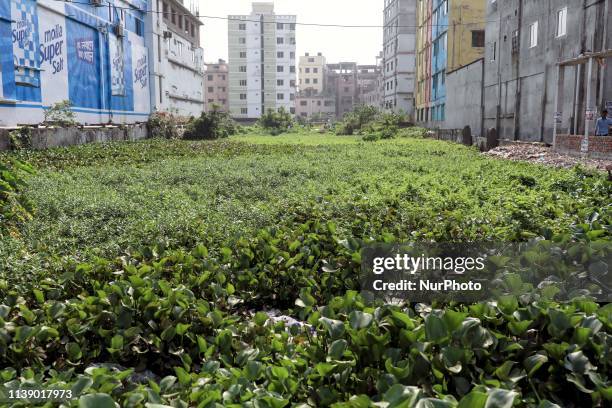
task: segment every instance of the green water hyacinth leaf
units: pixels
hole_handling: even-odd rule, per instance
[[[438,341],[443,339],[448,336],[448,330],[446,325],[443,319],[433,314],[429,314],[425,320],[425,331],[427,339],[433,341]]]
[[[331,359],[336,360],[340,360],[342,357],[347,347],[348,343],[346,340],[342,339],[337,339],[339,340],[336,340],[330,345],[328,355]]]
[[[567,355],[565,359],[564,364],[565,368],[575,373],[580,374],[584,374],[596,368],[589,360],[582,351],[577,351]]]
[[[345,327],[343,322],[338,320],[331,319],[324,317],[320,317],[319,321],[324,327],[327,331],[329,335],[332,339],[337,339],[343,335],[345,331]]]
[[[511,408],[513,405],[518,393],[516,392],[503,389],[493,389],[488,392],[488,396],[484,408]]]
[[[116,405],[111,396],[107,394],[103,393],[96,393],[84,395],[79,398],[78,404],[79,408],[115,408]]]
[[[526,360],[522,363],[527,371],[527,376],[531,377],[548,361],[548,357],[542,354],[536,354],[525,359]]]
[[[350,326],[355,330],[369,327],[373,320],[373,316],[372,314],[359,311],[352,311],[349,316]]]

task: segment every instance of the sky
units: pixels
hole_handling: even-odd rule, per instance
[[[323,53],[329,63],[344,61],[354,61],[361,64],[375,64],[376,57],[382,48],[382,28],[349,28],[301,26],[296,26],[297,55]],[[383,0],[275,0],[275,14],[297,14],[297,23],[306,23],[354,25],[372,25],[381,26],[383,21]],[[213,62],[221,58],[227,60],[227,20],[221,20],[202,18],[204,25],[201,29],[201,43],[204,50],[205,62]],[[251,13],[251,0],[199,0],[199,15],[223,17],[230,15],[246,15]]]

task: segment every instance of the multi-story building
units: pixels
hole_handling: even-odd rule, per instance
[[[359,105],[369,104],[367,99],[378,94],[380,83],[380,79],[381,71],[380,67],[377,63],[376,65],[357,65],[357,99],[356,103]]]
[[[225,60],[219,59],[217,63],[209,63],[205,64],[206,68],[205,77],[204,91],[206,102],[206,111],[210,111],[214,107],[219,110],[225,112],[229,112],[229,74],[228,65]]]
[[[384,85],[383,104],[385,109],[404,112],[413,118],[414,111],[415,61],[416,35],[416,0],[384,0],[383,64]]]
[[[596,1],[570,0],[506,0],[487,2],[484,72],[484,128],[497,130],[497,137],[502,139],[552,142],[555,127],[562,133],[583,134],[588,127],[592,135],[597,109],[612,101],[612,46],[612,24],[611,0]]]
[[[370,79],[368,74],[368,81],[364,84],[362,84],[360,91],[359,102],[366,105],[381,108],[383,107],[383,94],[384,80],[382,62],[382,53],[376,57],[376,78],[371,80]]]
[[[312,121],[324,122],[336,118],[336,103],[334,95],[315,92],[314,90],[308,90],[304,91],[301,91],[296,99],[296,115],[301,118]]]
[[[322,53],[319,53],[315,56],[307,53],[299,58],[299,87],[300,91],[312,90],[316,93],[322,93],[325,88],[325,74],[326,60]]]
[[[296,74],[296,44],[295,15],[278,15],[274,13],[274,3],[256,3],[252,5],[251,15],[229,15],[228,30],[229,62],[229,98],[231,115],[237,119],[256,119],[269,109],[277,110],[281,108],[295,114]]]
[[[198,12],[196,0],[189,0],[188,6],[183,4],[188,0],[161,0],[149,2],[154,12],[148,13],[152,23],[151,27],[152,45],[149,49],[149,55],[152,62],[151,73],[151,103],[154,110],[171,112],[181,116],[199,116],[205,109],[204,88],[203,52],[200,46],[200,28],[202,24],[196,16]]]
[[[342,62],[334,64],[327,64],[326,69],[326,77],[327,91],[335,95],[336,105],[336,117],[341,118],[347,113],[352,111],[357,102],[357,92],[358,88],[357,77],[357,64],[354,62]]]
[[[484,28],[485,0],[417,0],[417,81],[415,95],[416,121],[424,125],[442,127],[446,119],[447,103],[447,92],[453,92],[446,85],[447,74],[468,65],[481,58],[484,52],[485,33]]]
[[[0,97],[0,126],[14,126],[20,124],[37,124],[43,121],[45,109],[55,103],[70,100],[77,121],[84,124],[129,123],[146,121],[151,111],[149,93],[149,70],[150,58],[146,48],[151,46],[147,34],[152,28],[145,12],[146,2],[139,0],[117,0],[100,8],[97,1],[61,2],[53,0],[1,0],[0,5]]]

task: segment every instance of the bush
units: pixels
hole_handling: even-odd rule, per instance
[[[287,132],[295,126],[295,122],[291,114],[281,107],[277,112],[272,109],[268,109],[268,111],[262,115],[258,121],[258,125],[265,130],[273,135],[279,135],[283,133]]]
[[[75,119],[76,115],[71,109],[72,103],[68,100],[63,100],[65,101],[58,102],[50,106],[49,109],[45,109],[44,114],[44,125],[54,126],[65,127],[75,126],[77,123]]]
[[[23,196],[22,192],[26,185],[24,175],[28,173],[33,173],[32,167],[19,161],[10,158],[6,163],[0,162],[0,236],[10,232],[16,233],[15,225],[31,218],[32,207],[30,201]]]
[[[335,131],[336,135],[352,135],[357,133],[362,130],[365,126],[377,120],[381,113],[379,109],[373,106],[361,105],[356,107],[353,111],[346,114],[341,122],[337,124]]]
[[[9,134],[9,147],[11,150],[28,149],[32,147],[31,134],[31,128],[26,126],[12,131]]]
[[[190,140],[211,140],[228,137],[228,136],[236,134],[238,130],[238,126],[231,118],[228,113],[222,112],[217,109],[217,107],[213,107],[213,110],[209,112],[203,112],[199,118],[190,121],[185,129],[184,138]]]
[[[150,117],[147,123],[147,127],[149,132],[150,137],[156,138],[175,139],[180,138],[181,135],[179,130],[180,122],[179,118],[171,113],[165,112],[155,112]]]

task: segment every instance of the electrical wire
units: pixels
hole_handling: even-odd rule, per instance
[[[311,23],[300,23],[302,22],[286,23],[287,24],[294,24],[297,26],[303,26],[327,28],[362,28],[366,29],[375,28],[417,28],[425,26],[432,27],[468,26],[480,25],[488,23],[497,23],[498,19],[493,21],[483,21],[465,22],[449,24],[425,24],[421,26],[417,25],[357,25],[335,24]],[[177,16],[194,17],[200,19],[205,19],[222,20],[244,22],[249,22],[269,24],[277,24],[279,21],[266,21],[238,18],[204,15],[200,14],[168,12],[149,10],[145,10],[134,7],[130,7],[116,6],[104,0],[105,5],[96,7],[105,7],[109,5],[117,9],[132,11],[137,11],[146,14],[161,14]],[[53,0],[59,2],[95,6],[89,2],[81,2],[69,0]]]

